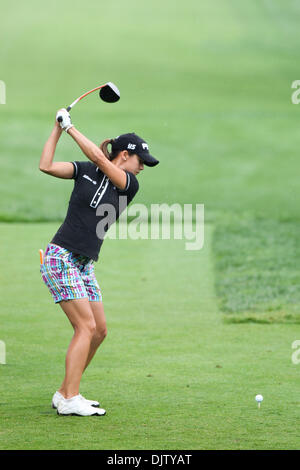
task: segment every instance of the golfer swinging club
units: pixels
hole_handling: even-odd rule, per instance
[[[124,208],[128,205],[137,193],[139,186],[136,176],[146,165],[151,167],[159,163],[149,152],[145,141],[133,133],[121,135],[114,139],[107,139],[98,147],[75,128],[66,109],[62,109],[57,112],[55,125],[44,147],[40,161],[40,170],[54,177],[66,179],[74,179],[74,186],[65,220],[46,248],[41,270],[42,278],[49,289],[55,303],[59,303],[75,331],[66,354],[65,375],[63,382],[52,398],[52,407],[57,409],[57,413],[61,415],[100,416],[107,412],[100,408],[99,402],[85,399],[79,392],[81,377],[107,333],[106,323],[100,288],[94,274],[94,263],[98,258],[103,239],[99,239],[95,229],[101,218],[96,213],[98,206],[104,204],[111,204],[117,212],[114,221],[120,216],[119,201],[121,196],[127,201]],[[56,146],[63,130],[73,138],[89,161],[53,162]],[[108,151],[107,145],[111,145],[111,152]],[[105,231],[110,227],[106,226]]]

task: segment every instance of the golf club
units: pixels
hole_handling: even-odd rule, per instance
[[[120,98],[120,93],[117,87],[111,82],[109,82],[105,84],[97,87],[85,93],[79,97],[72,103],[66,108],[68,112],[69,111],[76,105],[76,103],[91,93],[97,90],[100,90],[99,95],[102,100],[106,102],[112,103],[117,102]],[[62,121],[62,117],[58,117],[58,122]]]

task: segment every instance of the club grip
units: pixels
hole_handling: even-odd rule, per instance
[[[62,122],[63,120],[63,119],[60,115],[57,119],[58,122]],[[65,109],[69,112],[71,110],[71,106],[69,106]]]

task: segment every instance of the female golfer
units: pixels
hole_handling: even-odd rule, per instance
[[[79,392],[80,382],[83,373],[107,334],[106,323],[100,288],[95,277],[93,263],[97,260],[104,236],[110,225],[115,221],[137,193],[139,186],[136,176],[145,166],[156,166],[159,162],[149,154],[148,146],[145,141],[133,133],[120,135],[115,139],[107,139],[98,147],[75,128],[72,123],[68,112],[63,109],[58,111],[54,128],[44,147],[40,161],[40,170],[54,177],[75,180],[65,220],[46,248],[41,269],[42,278],[49,289],[55,303],[59,304],[67,316],[74,330],[74,334],[70,343],[66,356],[64,380],[52,399],[52,405],[60,415],[100,416],[106,413],[104,409],[99,408],[99,402],[85,399]],[[73,138],[89,161],[63,162],[53,162],[56,146],[63,130]],[[99,231],[99,221],[106,219],[104,229]],[[110,213],[110,219],[104,216],[106,210]],[[57,121],[58,117],[62,118],[61,123]],[[111,144],[111,152],[107,151]]]

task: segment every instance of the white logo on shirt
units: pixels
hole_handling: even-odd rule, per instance
[[[87,175],[85,175],[87,174],[83,175],[83,179],[84,178],[90,181],[95,185],[97,184],[97,182],[93,180]]]

